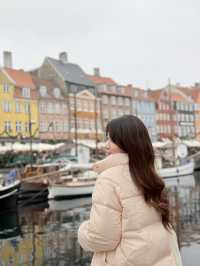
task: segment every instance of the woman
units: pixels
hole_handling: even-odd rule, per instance
[[[96,183],[92,198],[92,206],[89,220],[81,224],[78,233],[78,239],[80,244],[85,250],[94,252],[91,266],[102,266],[106,265],[119,266],[182,266],[175,233],[172,228],[170,220],[169,205],[163,180],[157,175],[154,165],[154,153],[150,138],[147,130],[143,123],[137,117],[130,115],[126,115],[112,120],[107,126],[106,132],[108,137],[107,148],[107,158],[94,165],[94,169],[99,173]]]

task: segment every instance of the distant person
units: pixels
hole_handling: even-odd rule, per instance
[[[112,265],[113,266],[180,266],[182,265],[177,243],[177,239],[170,220],[169,202],[167,196],[164,182],[156,172],[154,164],[155,157],[151,141],[147,130],[141,120],[134,116],[130,115],[126,115],[115,119],[108,123],[106,131],[108,137],[107,146],[107,158],[95,164],[94,168],[99,174],[96,183],[92,198],[92,206],[89,220],[82,223],[78,232],[78,241],[84,250],[94,252],[94,254],[91,265],[96,266]]]

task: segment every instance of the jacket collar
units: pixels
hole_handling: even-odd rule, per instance
[[[128,164],[128,155],[125,153],[115,153],[117,154],[112,154],[107,157],[104,159],[98,162],[93,165],[93,170],[98,173],[100,173],[106,170],[115,166],[124,164]]]

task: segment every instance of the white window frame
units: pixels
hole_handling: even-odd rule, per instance
[[[11,103],[8,101],[3,101],[3,111],[7,113],[10,112],[11,112]]]
[[[24,111],[25,113],[29,113],[30,103],[28,102],[24,102]]]
[[[19,101],[16,101],[15,106],[15,111],[16,113],[20,113],[21,111],[21,105]]]
[[[4,130],[7,132],[11,132],[12,131],[11,122],[12,121],[4,121]]]
[[[22,96],[26,98],[30,98],[31,96],[31,92],[30,88],[26,87],[25,87],[23,88],[22,89]]]
[[[16,127],[16,131],[17,133],[22,132],[22,122],[20,121],[16,121],[15,125]]]

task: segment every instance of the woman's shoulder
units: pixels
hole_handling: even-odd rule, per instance
[[[119,166],[115,166],[104,171],[99,175],[99,179],[103,181],[112,183],[116,188],[116,190],[120,193],[122,198],[123,198],[127,196],[134,196],[140,194],[130,174],[129,168],[128,165],[117,165]]]

